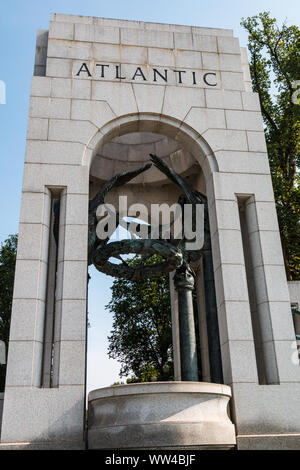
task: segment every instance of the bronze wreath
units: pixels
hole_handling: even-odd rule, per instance
[[[145,278],[159,277],[175,270],[183,264],[183,255],[181,251],[165,240],[139,239],[137,240],[125,240],[113,242],[98,247],[93,254],[93,263],[97,270],[112,276],[134,280]],[[141,260],[141,264],[134,267],[127,264],[119,255],[124,254],[131,254],[131,253],[143,255],[145,257]],[[150,258],[153,255],[160,255],[165,261],[152,265],[143,264],[144,259]],[[112,257],[119,258],[123,264],[115,264],[108,261]]]

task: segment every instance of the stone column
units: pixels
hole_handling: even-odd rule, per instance
[[[48,154],[49,142],[39,142],[45,163],[37,164],[31,162],[32,154],[31,145],[28,146],[24,176],[18,247],[8,360],[1,438],[1,443],[34,443],[38,446],[51,445],[51,448],[82,448],[84,444],[83,439],[85,396],[85,356],[86,300],[87,239],[88,195],[88,168],[79,165],[64,164],[63,157],[60,165],[50,163],[52,154]],[[66,188],[63,253],[58,254],[63,266],[61,274],[61,287],[57,293],[57,300],[61,315],[58,325],[60,330],[59,355],[59,365],[56,388],[41,388],[42,362],[48,261],[50,206],[49,188]],[[50,142],[57,154],[69,156],[74,154],[64,142]],[[46,81],[48,77],[39,77]]]
[[[229,197],[223,200],[214,199],[210,207],[210,224],[214,274],[218,315],[219,332],[222,358],[222,363],[224,383],[230,385],[234,383],[252,383],[256,384],[258,380],[253,336],[245,267],[237,201],[233,194],[231,201]]]
[[[250,251],[253,268],[253,277],[256,296],[258,319],[261,338],[261,345],[267,384],[279,384],[283,382],[293,382],[299,380],[300,376],[298,368],[291,359],[291,348],[295,338],[291,313],[290,301],[282,252],[280,236],[277,226],[277,220],[272,220],[274,208],[270,203],[268,218],[261,216],[262,204],[256,200],[254,195],[245,202],[245,214],[247,225]]]

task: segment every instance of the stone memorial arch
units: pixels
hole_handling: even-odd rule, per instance
[[[213,266],[216,308],[209,311],[204,287],[205,269],[201,261],[196,266],[202,375],[200,383],[181,381],[176,296],[171,278],[175,383],[135,385],[128,392],[121,388],[92,391],[90,398],[91,410],[98,424],[98,438],[90,431],[90,447],[112,446],[107,440],[108,430],[101,420],[102,404],[97,411],[94,404],[122,400],[132,412],[132,395],[143,401],[153,415],[151,443],[157,435],[168,447],[225,448],[236,445],[240,448],[300,448],[300,367],[294,353],[295,337],[258,96],[252,92],[246,51],[229,30],[53,14],[49,31],[38,31],[34,76],[32,81],[12,317],[0,447],[65,448],[85,448],[85,436],[88,206],[90,200],[103,184],[118,172],[131,171],[148,162],[150,153],[156,153],[195,189],[206,195],[209,213]],[[175,203],[181,193],[153,166],[124,187],[111,192],[110,202],[126,192],[129,203]],[[139,429],[149,422],[137,422],[140,417],[134,415],[129,442],[121,441],[120,447],[139,447]],[[165,435],[159,430],[162,420],[165,427]],[[232,394],[228,416],[225,409]],[[182,415],[189,426],[181,424]],[[222,368],[215,371],[219,359]]]

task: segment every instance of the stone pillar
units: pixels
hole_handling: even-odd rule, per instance
[[[81,137],[67,135],[68,121],[56,120],[61,114],[60,102],[67,110],[71,100],[65,98],[52,101],[50,93],[51,78],[47,77],[32,77],[31,103],[23,185],[13,303],[3,416],[1,443],[23,443],[29,442],[33,445],[55,448],[82,448],[84,443],[85,375],[87,238],[89,171],[81,162],[85,145],[78,143]],[[58,278],[59,283],[55,301],[59,315],[55,326],[57,330],[55,338],[57,352],[55,388],[42,387],[42,373],[46,304],[47,300],[46,293],[48,267],[51,191],[64,189],[63,202],[65,208],[61,230],[61,245],[57,260],[62,262]],[[51,127],[55,123],[65,125],[64,132],[56,131],[49,136],[44,131],[44,122]]]
[[[214,201],[210,205],[210,223],[213,261],[219,329],[222,358],[224,382],[229,385],[236,382],[247,383],[257,383],[258,379],[251,319],[245,266],[237,200],[235,195],[219,194],[219,187],[225,187],[218,180],[222,178],[215,178],[215,192]],[[229,187],[227,192],[231,194]]]
[[[14,293],[7,371],[1,440],[2,443],[30,442],[45,446],[50,441],[53,448],[69,447],[78,448],[83,446],[83,426],[85,387],[85,342],[87,250],[87,219],[88,199],[87,186],[84,182],[85,169],[73,167],[72,183],[67,175],[72,170],[69,166],[64,173],[60,166],[57,173],[54,165],[41,165],[36,175],[37,166],[29,164],[25,170]],[[56,294],[56,302],[59,303],[60,320],[56,327],[60,330],[59,355],[57,359],[56,388],[42,387],[42,370],[48,254],[50,199],[46,184],[66,185],[65,237],[62,250],[63,268],[59,277],[61,287]]]
[[[269,175],[255,175],[213,174],[213,190],[209,185],[212,243],[224,378],[226,384],[231,384],[233,391],[233,415],[237,430],[237,442],[240,449],[256,449],[297,448],[300,431],[295,415],[298,408],[296,396],[300,390],[300,366],[293,362],[295,339],[292,319],[273,195],[271,179]],[[248,209],[249,242],[253,245],[251,252],[258,310],[262,314],[260,327],[265,343],[265,359],[271,361],[267,366],[271,365],[275,358],[279,381],[277,384],[259,384],[248,287],[238,205],[238,199],[252,197]],[[266,403],[272,403],[271,409]]]
[[[293,368],[291,361],[291,343],[294,339],[294,335],[289,295],[286,279],[280,236],[276,223],[273,230],[266,226],[266,221],[260,218],[261,204],[252,197],[246,201],[245,210],[249,235],[250,252],[252,260],[254,281],[264,362],[267,384],[278,384],[282,382],[288,382],[297,370]],[[280,311],[282,324],[278,325],[278,317]],[[270,216],[275,209],[271,209]]]

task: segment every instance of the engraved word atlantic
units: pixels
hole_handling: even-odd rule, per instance
[[[88,78],[96,80],[113,80],[144,83],[148,82],[156,84],[184,85],[188,86],[209,87],[218,87],[218,74],[214,72],[199,70],[187,70],[172,68],[154,68],[147,66],[135,66],[127,64],[123,66],[119,64],[96,63],[92,63],[83,62],[78,70],[75,74],[76,77],[84,78]]]

